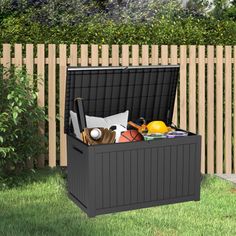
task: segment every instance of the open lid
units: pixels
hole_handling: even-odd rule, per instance
[[[74,110],[74,100],[78,97],[83,97],[85,115],[105,117],[129,110],[129,120],[133,121],[140,117],[144,117],[147,121],[158,120],[162,120],[169,126],[172,122],[173,110],[177,84],[179,75],[179,66],[149,66],[127,67],[68,67],[67,72],[65,111],[65,133],[69,132],[70,125],[69,122],[70,110]]]

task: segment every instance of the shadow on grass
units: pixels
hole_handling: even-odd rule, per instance
[[[43,168],[45,169],[23,171],[23,172],[17,175],[7,175],[1,172],[0,173],[0,191],[14,188],[19,187],[23,187],[29,184],[35,183],[38,182],[46,182],[49,177],[53,177],[54,176],[59,175],[63,178],[66,178],[66,174],[65,171],[60,168],[53,168],[55,169],[47,168]]]

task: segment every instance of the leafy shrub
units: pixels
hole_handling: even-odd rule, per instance
[[[105,8],[95,4],[96,1],[76,0],[66,2],[62,0],[49,1],[45,0],[33,1],[17,1],[18,5],[13,0],[5,0],[5,5],[0,3],[1,12],[5,14],[0,20],[1,34],[0,43],[61,43],[76,43],[80,44],[84,43],[89,44],[93,43],[100,44],[211,44],[236,45],[236,22],[230,19],[219,20],[203,11],[208,0],[192,0],[196,4],[187,9],[183,8],[178,1],[174,1],[150,0],[141,1],[129,0],[118,1],[114,0],[110,1],[106,1]]]
[[[39,122],[44,120],[45,118],[43,109],[37,106],[37,91],[34,87],[34,84],[31,77],[27,75],[25,70],[6,70],[0,72],[0,98],[1,96],[0,105],[0,167],[15,167],[24,164],[27,159],[33,159],[35,158],[44,151],[43,145],[44,137],[39,135],[38,128]],[[4,75],[8,78],[3,79]]]

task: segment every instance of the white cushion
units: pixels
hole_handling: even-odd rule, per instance
[[[127,127],[129,113],[128,109],[127,111],[126,111],[122,113],[117,114],[103,118],[99,117],[90,116],[86,115],[85,117],[86,117],[87,128],[91,128],[100,127],[108,128],[108,129],[113,125],[118,124],[124,126],[126,129]]]

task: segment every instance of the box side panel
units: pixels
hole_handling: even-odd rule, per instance
[[[199,158],[197,155],[197,151],[199,144],[198,142],[192,143],[178,143],[166,146],[156,144],[156,146],[150,145],[152,147],[141,147],[133,149],[106,152],[104,147],[104,152],[96,153],[94,157],[95,159],[95,173],[96,185],[95,189],[96,195],[96,210],[99,212],[110,208],[114,210],[117,206],[117,210],[122,206],[129,206],[132,210],[135,204],[136,208],[142,207],[143,204],[155,202],[157,206],[159,202],[171,203],[182,200],[181,198],[194,200],[194,196],[198,195],[196,186],[199,182],[197,176],[200,177]],[[198,137],[195,138],[197,142]]]
[[[85,207],[87,207],[88,195],[88,164],[87,151],[83,144],[82,144],[77,140],[71,136],[67,135],[67,144],[68,166],[68,190],[71,195],[76,199]]]

